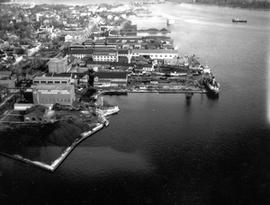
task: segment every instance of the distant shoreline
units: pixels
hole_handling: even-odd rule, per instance
[[[181,4],[182,3],[194,5],[201,5],[214,6],[232,8],[247,9],[254,10],[269,11],[270,9],[270,1],[268,0],[267,0],[264,2],[254,2],[250,3],[246,2],[236,2],[232,3],[218,2],[213,2],[216,0],[196,0],[200,2],[194,2],[191,0],[167,0],[167,2],[176,3]],[[56,3],[54,2],[53,4],[48,2],[46,3],[41,3],[31,2],[31,3],[26,1],[18,2],[14,2],[11,0],[0,0],[0,4],[31,4],[40,5],[45,4],[50,5],[81,5],[79,4],[78,4],[70,2],[70,4]],[[83,3],[81,6],[84,5]],[[91,4],[91,3],[89,4],[90,6]],[[88,4],[84,4],[87,5],[89,5]]]
[[[214,2],[201,0],[201,2],[194,2],[191,0],[167,0],[168,2],[179,3],[183,3],[197,5],[202,5],[215,6],[233,8],[237,8],[255,10],[264,10],[269,11],[270,9],[270,0],[268,3],[267,1],[263,2],[244,3],[232,3],[218,2]],[[265,5],[262,4],[265,3]]]

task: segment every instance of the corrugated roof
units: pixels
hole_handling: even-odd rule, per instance
[[[96,76],[99,78],[106,78],[104,79],[108,78],[106,79],[113,78],[117,78],[126,79],[128,72],[96,72],[95,75]]]

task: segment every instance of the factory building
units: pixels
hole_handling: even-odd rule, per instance
[[[141,56],[145,57],[146,56],[154,60],[160,60],[171,59],[179,57],[178,51],[177,50],[165,49],[135,49],[133,50],[131,55],[136,57]]]
[[[65,85],[61,84],[57,85],[41,84],[38,85],[34,86],[33,87],[33,98],[34,104],[43,105],[49,106],[54,104],[57,103],[64,105],[72,105],[75,101],[75,90],[74,85]]]
[[[58,103],[64,105],[72,105],[76,98],[75,97],[75,90],[74,79],[72,78],[72,74],[64,73],[66,74],[49,74],[41,76],[38,76],[33,79],[33,87],[32,85],[33,93],[33,100],[34,104],[37,104],[49,106],[53,104]]]
[[[74,79],[72,78],[72,74],[66,73],[62,73],[64,74],[49,74],[41,76],[37,76],[33,79],[33,83],[34,85],[43,84],[74,84]]]
[[[62,73],[66,72],[68,68],[67,63],[67,58],[52,58],[48,63],[49,72],[52,73]]]
[[[101,62],[99,61],[110,62],[118,62],[118,56],[116,51],[114,50],[102,50],[104,51],[100,50],[102,51],[94,51],[93,56],[92,55],[93,61]]]
[[[80,58],[81,59],[85,57],[92,57],[93,52],[93,48],[86,47],[82,46],[83,47],[70,47],[68,53],[68,55],[71,57],[72,56],[76,58]]]
[[[96,72],[95,74],[94,83],[94,87],[111,87],[109,88],[117,87],[121,87],[125,88],[127,86],[128,74],[127,72],[122,72],[116,71],[118,72]]]

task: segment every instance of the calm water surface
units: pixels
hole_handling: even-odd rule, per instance
[[[190,102],[186,102],[184,95],[135,94],[105,98],[111,103],[118,104],[121,110],[118,115],[111,117],[110,126],[80,144],[53,174],[4,157],[0,157],[0,199],[5,203],[9,202],[24,204],[34,203],[39,204],[65,203],[106,204],[244,204],[270,204],[270,128],[267,119],[267,74],[269,51],[270,21],[269,12],[201,6],[165,4],[153,7],[156,12],[162,12],[175,18],[176,22],[170,29],[181,54],[197,54],[203,63],[210,64],[223,88],[218,100],[209,99],[204,95],[195,95]],[[231,24],[231,18],[240,16],[248,19],[248,24]]]

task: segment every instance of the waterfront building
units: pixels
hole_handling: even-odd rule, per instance
[[[75,89],[74,85],[70,84],[40,84],[33,86],[33,98],[34,104],[49,106],[54,105],[52,104],[58,103],[64,105],[72,105],[75,101],[76,100],[75,95]]]
[[[94,87],[111,87],[109,88],[121,87],[125,88],[127,86],[128,74],[129,73],[125,72],[116,71],[114,72],[96,72],[95,74],[94,83]]]
[[[64,58],[54,58],[50,59],[50,61],[48,63],[49,72],[52,73],[62,73],[66,72],[68,68],[67,63],[67,59],[66,57]]]

